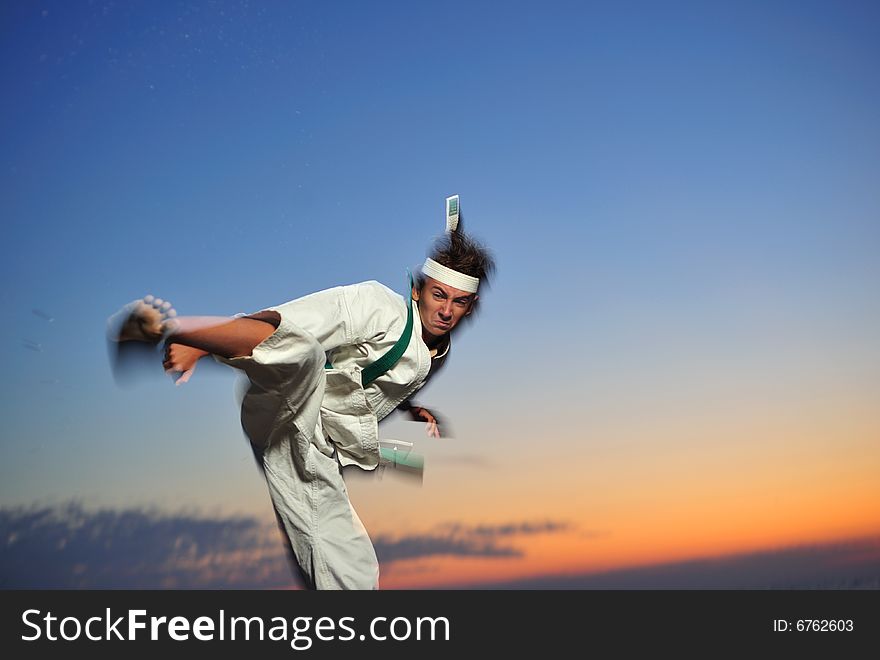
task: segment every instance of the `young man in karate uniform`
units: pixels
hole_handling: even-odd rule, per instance
[[[111,321],[113,341],[165,342],[164,369],[178,376],[178,383],[189,381],[199,359],[208,355],[245,373],[250,383],[241,405],[241,421],[264,473],[279,523],[285,531],[295,558],[308,587],[320,589],[378,589],[378,563],[372,543],[349,500],[341,469],[352,464],[371,471],[380,463],[378,422],[397,408],[426,423],[429,436],[441,436],[436,416],[428,410],[410,403],[410,399],[439,370],[449,353],[451,333],[475,310],[480,284],[495,270],[491,254],[457,228],[457,200],[455,196],[455,221],[451,221],[447,199],[447,232],[433,248],[411,288],[409,301],[375,281],[327,289],[250,315],[234,318],[178,317],[168,303],[150,296],[125,306]]]

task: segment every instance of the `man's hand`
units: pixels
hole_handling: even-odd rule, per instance
[[[426,423],[426,432],[429,437],[440,438],[441,434],[438,419],[431,411],[425,408],[416,406],[412,406],[409,410],[410,415],[414,421],[422,421]]]
[[[187,382],[194,372],[198,360],[210,354],[206,351],[176,343],[169,343],[165,348],[165,354],[163,364],[166,373],[173,375],[179,373],[175,380],[175,384],[179,385]]]

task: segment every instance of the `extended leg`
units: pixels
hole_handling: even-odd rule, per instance
[[[166,341],[178,343],[200,349],[216,355],[228,358],[247,356],[251,355],[254,349],[274,332],[280,321],[280,316],[273,312],[266,312],[258,316],[234,318],[216,317],[179,317],[174,320],[176,327],[170,331]]]
[[[249,356],[255,348],[274,332],[280,321],[280,316],[274,312],[264,312],[248,317],[235,318],[221,317],[179,317],[168,302],[148,296],[123,307],[109,322],[111,340],[117,342],[136,341],[157,344],[161,341],[178,343],[196,348],[227,358]]]

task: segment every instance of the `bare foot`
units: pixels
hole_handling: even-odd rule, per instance
[[[176,324],[174,318],[177,314],[170,303],[154,296],[149,295],[141,299],[129,303],[108,319],[108,338],[114,342],[138,341],[154,344],[159,343]]]

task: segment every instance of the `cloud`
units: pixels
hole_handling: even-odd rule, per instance
[[[481,469],[493,469],[496,467],[495,463],[486,457],[478,454],[455,454],[453,455],[432,457],[432,463],[437,464],[450,464],[460,466],[471,467]]]
[[[283,539],[274,522],[245,516],[210,517],[196,514],[159,512],[139,508],[88,510],[76,502],[51,507],[39,506],[0,509],[0,588],[76,588],[109,589],[169,588],[186,589],[242,588],[247,589],[299,587],[299,579],[289,561]],[[378,537],[374,543],[384,571],[394,562],[436,556],[499,558],[517,558],[526,553],[515,541],[529,536],[567,532],[571,525],[557,521],[529,521],[492,525],[442,525],[424,534]]]
[[[436,535],[424,535],[420,536],[409,536],[394,540],[382,536],[375,541],[375,548],[380,561],[389,563],[394,561],[442,555],[465,557],[518,557],[523,555],[522,551],[511,547],[501,547],[491,542],[477,542],[472,539],[458,539]]]
[[[551,521],[545,521],[545,522],[535,523],[526,522],[520,523],[514,523],[496,526],[480,526],[473,528],[472,532],[477,535],[484,536],[501,537],[528,535],[559,532],[569,530],[569,524]]]
[[[772,550],[617,570],[600,573],[558,575],[482,585],[456,585],[456,588],[478,588],[482,586],[497,589],[663,589],[667,590],[714,589],[880,589],[880,537],[869,537],[842,542],[789,547]]]
[[[398,537],[382,536],[376,538],[374,543],[378,557],[383,563],[436,556],[502,558],[521,557],[525,554],[522,550],[509,544],[508,539],[537,534],[556,533],[567,531],[570,527],[567,523],[551,521],[512,523],[492,526],[488,525],[470,526],[451,524],[443,525],[428,533]]]
[[[140,509],[87,511],[75,502],[61,506],[0,509],[0,588],[272,588],[297,586],[276,526],[250,517],[209,518],[195,515],[158,513]]]
[[[137,588],[242,588],[251,589],[299,587],[298,577],[288,559],[283,540],[275,524],[248,516],[210,517],[194,514],[158,512],[144,509],[88,510],[76,502],[51,507],[39,506],[0,509],[0,588],[89,588],[94,589]],[[441,556],[499,558],[521,557],[526,553],[514,542],[526,536],[565,532],[571,526],[558,520],[471,526],[447,524],[423,534],[378,537],[374,544],[383,567],[402,560]]]
[[[291,588],[299,585],[275,521],[246,516],[213,517],[195,514],[158,512],[145,509],[87,510],[76,502],[60,506],[0,509],[0,589],[65,588],[114,589],[118,588],[237,589]],[[880,535],[843,542],[809,545],[596,573],[556,575],[502,583],[443,585],[451,588],[546,589],[880,589]],[[404,561],[435,557],[507,559],[525,556],[528,538],[544,534],[591,534],[565,521],[543,520],[474,525],[446,524],[419,534],[377,537],[374,543],[384,571],[390,568],[397,573],[434,570],[429,562],[421,565]]]

